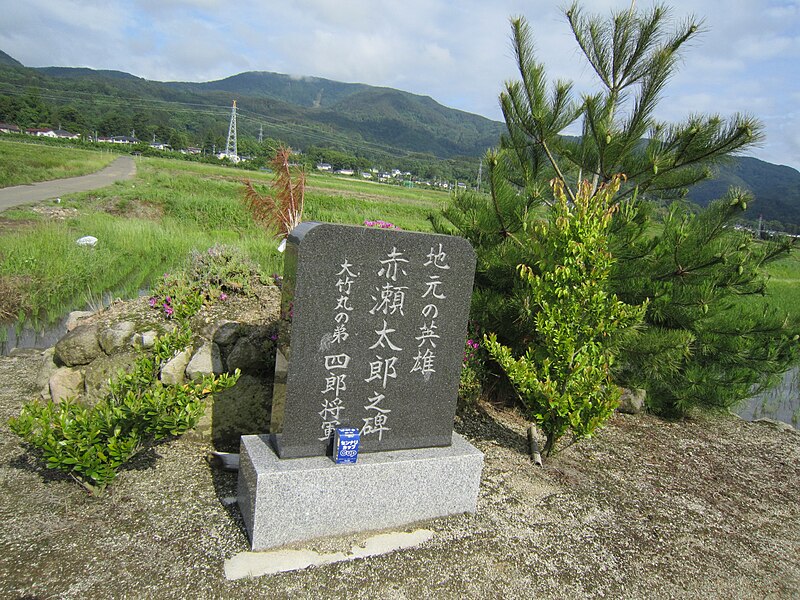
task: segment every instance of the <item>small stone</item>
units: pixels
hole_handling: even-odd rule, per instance
[[[153,347],[158,334],[154,331],[150,330],[137,335],[134,339],[134,344],[145,349],[148,349]]]
[[[258,374],[266,372],[267,366],[265,360],[267,355],[265,351],[250,340],[246,338],[240,338],[230,352],[227,358],[227,368],[228,372],[233,373],[238,367],[243,373]]]
[[[84,236],[75,241],[77,245],[94,247],[97,244],[98,240],[95,236]]]
[[[193,356],[186,368],[186,376],[191,380],[200,379],[207,375],[214,374],[221,374],[223,370],[219,347],[214,342],[206,342]]]
[[[74,330],[78,325],[80,320],[88,317],[93,315],[94,313],[90,311],[73,311],[69,313],[66,323],[66,328],[67,332]]]
[[[215,330],[212,332],[211,337],[214,343],[221,347],[221,348],[231,346],[236,342],[240,335],[241,324],[231,321],[222,321],[217,325]]]
[[[102,354],[102,350],[98,342],[97,335],[97,324],[92,325],[83,325],[66,334],[55,346],[55,352],[56,360],[67,366],[74,366],[87,364]]]
[[[52,376],[60,367],[55,362],[55,348],[51,347],[42,352],[42,357],[40,366],[36,381],[37,388],[41,390],[41,395],[43,399],[50,395],[49,381]]]
[[[60,367],[50,376],[49,383],[50,396],[53,402],[59,402],[67,398],[78,398],[84,390],[84,376],[81,370],[68,367]]]
[[[84,374],[84,399],[87,404],[93,405],[107,395],[109,391],[109,381],[119,377],[120,371],[129,372],[133,366],[137,355],[132,350],[107,356],[103,355],[86,366]]]
[[[184,383],[186,367],[189,363],[191,356],[191,349],[186,349],[171,359],[162,367],[160,377],[161,382],[166,385],[179,385]]]
[[[100,346],[106,354],[111,354],[130,344],[131,339],[135,332],[135,323],[128,321],[122,321],[115,324],[99,333],[98,338]]]
[[[620,402],[616,411],[627,414],[638,414],[642,412],[646,396],[646,390],[640,389],[632,389],[622,388],[621,391]]]

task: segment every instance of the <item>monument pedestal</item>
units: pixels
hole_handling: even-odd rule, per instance
[[[241,438],[238,501],[254,552],[320,537],[397,527],[422,520],[475,511],[484,455],[457,433],[453,433],[451,446],[359,454],[357,463],[336,465],[328,456],[288,459],[280,459],[271,446],[268,435],[248,435]]]

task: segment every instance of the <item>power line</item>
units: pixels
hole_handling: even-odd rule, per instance
[[[32,87],[40,98],[61,102],[68,102],[76,100],[90,101],[100,105],[113,106],[123,106],[128,109],[157,110],[166,112],[170,114],[203,115],[220,119],[228,112],[228,107],[214,104],[127,96],[110,96],[96,92],[86,92],[67,90],[57,90],[29,85],[23,86],[6,82],[0,82],[0,92],[16,96],[30,95]],[[367,151],[376,151],[389,154],[410,153],[394,146],[363,140],[347,139],[345,133],[336,132],[328,133],[302,123],[284,121],[257,111],[243,110],[237,106],[237,114],[240,119],[260,126],[260,131],[263,132],[263,122],[267,123],[274,129],[305,137],[316,143],[329,143]]]

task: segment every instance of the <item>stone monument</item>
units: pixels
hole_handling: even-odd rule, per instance
[[[277,360],[270,435],[242,436],[238,499],[254,551],[316,537],[397,526],[425,519],[475,510],[483,455],[452,431],[475,265],[475,254],[467,241],[458,237],[307,222],[292,230],[286,249],[282,304],[282,331]],[[362,442],[356,465],[335,465],[330,457],[333,432],[342,427],[357,428]]]

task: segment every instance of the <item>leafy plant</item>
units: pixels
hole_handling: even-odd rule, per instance
[[[611,379],[615,343],[622,332],[640,321],[646,306],[627,306],[609,291],[609,278],[614,259],[608,251],[608,233],[615,208],[612,195],[619,189],[620,178],[616,178],[593,194],[591,183],[583,182],[572,202],[568,200],[563,184],[557,179],[553,185],[555,199],[548,220],[536,224],[533,235],[539,256],[535,269],[522,263],[518,267],[519,276],[527,289],[535,333],[522,356],[516,356],[511,348],[498,342],[495,333],[485,337],[487,351],[501,366],[517,392],[532,421],[539,425],[547,437],[544,453],[550,456],[557,441],[569,429],[575,440],[589,436],[611,416],[618,402],[620,392]]]
[[[60,470],[68,474],[93,495],[102,495],[122,467],[138,452],[168,437],[182,434],[196,425],[205,410],[205,398],[235,384],[239,375],[206,376],[200,381],[182,385],[164,386],[157,380],[161,367],[190,341],[191,334],[186,325],[182,324],[173,331],[158,338],[151,354],[143,353],[137,359],[131,373],[118,376],[112,383],[110,393],[92,408],[69,399],[58,403],[33,401],[24,405],[19,415],[9,421],[10,428],[41,456],[47,467]]]
[[[667,124],[654,117],[666,85],[680,62],[685,46],[699,34],[702,25],[693,18],[671,26],[668,9],[660,4],[647,11],[627,9],[613,13],[609,19],[585,15],[576,2],[564,12],[579,49],[598,80],[600,92],[575,100],[570,82],[558,81],[549,86],[544,65],[536,60],[529,24],[523,19],[512,20],[512,43],[521,80],[507,84],[500,98],[507,128],[499,149],[488,152],[489,195],[459,194],[433,223],[435,231],[461,234],[472,242],[478,258],[471,316],[517,356],[525,353],[537,335],[533,324],[540,307],[531,303],[527,283],[518,276],[518,264],[528,265],[534,277],[542,259],[540,242],[529,237],[538,216],[550,203],[549,182],[554,179],[572,202],[589,179],[591,194],[612,182],[617,173],[626,175],[614,200],[619,206],[610,225],[608,247],[616,259],[608,285],[625,303],[638,304],[651,297],[641,335],[630,337],[617,372],[621,380],[647,389],[650,408],[664,414],[683,415],[692,407],[727,407],[745,396],[749,388],[770,382],[797,357],[799,327],[765,301],[754,305],[764,266],[792,247],[788,240],[760,242],[735,233],[732,220],[748,205],[738,191],[694,217],[682,203],[663,209],[663,202],[682,198],[689,186],[710,176],[710,167],[762,140],[762,125],[750,116],[691,115],[681,123]],[[571,138],[560,133],[569,126],[580,128],[581,136]],[[653,218],[659,210],[668,214],[663,229]]]
[[[786,309],[765,295],[767,288],[766,266],[787,254],[792,246],[791,240],[755,241],[750,233],[733,228],[732,221],[745,210],[750,195],[735,189],[697,215],[682,204],[672,204],[658,233],[644,232],[621,221],[614,242],[614,254],[625,259],[618,260],[612,275],[614,289],[625,302],[636,303],[651,297],[646,316],[648,327],[628,341],[624,361],[618,365],[618,377],[623,385],[647,388],[650,408],[667,416],[684,416],[694,408],[724,410],[734,407],[744,399],[767,388],[800,357],[800,323],[787,315]]]
[[[253,281],[259,277],[257,270],[254,264],[235,248],[219,244],[216,244],[203,253],[193,249],[190,255],[186,269],[176,274],[165,273],[163,277],[154,288],[149,303],[151,307],[163,311],[165,317],[179,319],[189,318],[198,312],[204,303],[218,300],[226,301],[230,294],[246,294],[250,292]]]
[[[485,363],[485,350],[482,350],[480,343],[471,336],[466,340],[462,368],[460,375],[459,386],[459,400],[464,404],[469,405],[475,403],[481,395],[483,387],[483,383],[486,376],[484,365]]]
[[[280,237],[286,238],[291,230],[301,222],[304,208],[305,180],[305,175],[302,170],[293,176],[291,163],[292,155],[291,149],[285,146],[280,146],[270,163],[275,175],[272,185],[274,196],[263,196],[257,192],[250,181],[245,181],[245,189],[244,194],[245,202],[256,221],[260,223],[266,228],[276,230]]]
[[[246,294],[250,292],[252,283],[259,277],[258,270],[254,263],[244,256],[242,252],[235,247],[220,244],[216,244],[204,252],[192,251],[187,269],[187,277],[197,285],[201,294],[208,300],[216,299],[223,295],[234,293]]]

